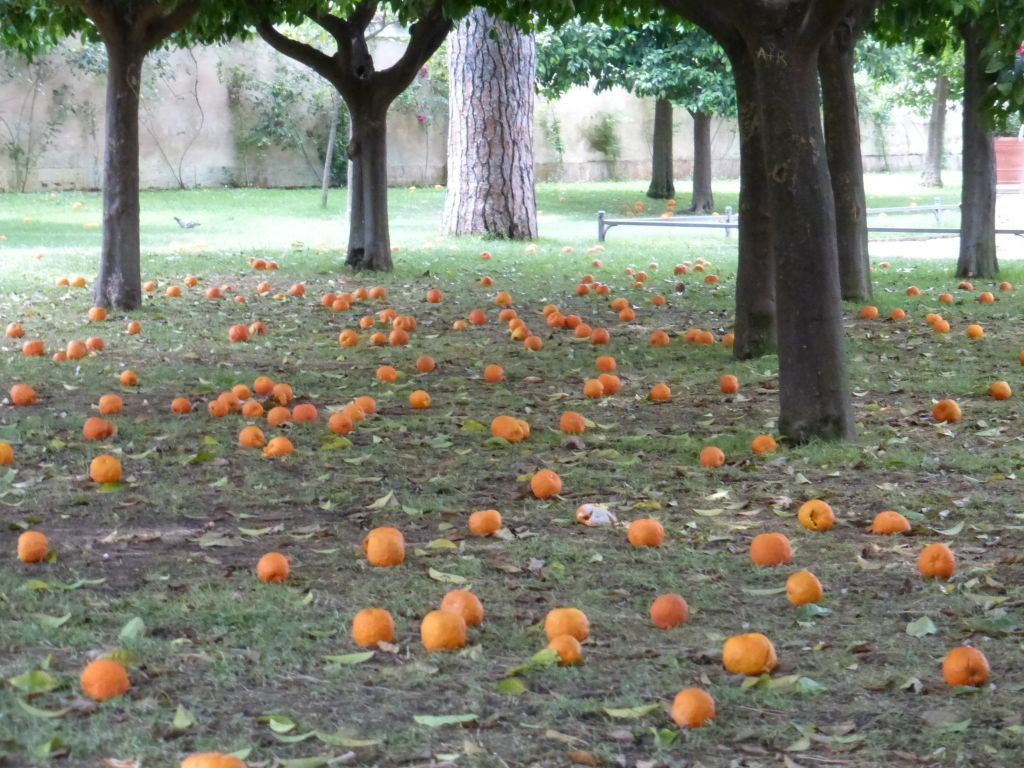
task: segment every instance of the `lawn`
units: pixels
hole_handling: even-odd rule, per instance
[[[895,258],[873,272],[878,320],[861,320],[854,305],[845,308],[857,442],[780,446],[776,454],[753,454],[752,438],[775,430],[777,359],[735,362],[720,341],[731,325],[736,240],[717,233],[613,229],[603,251],[594,252],[597,209],[617,215],[640,200],[655,215],[665,204],[644,200],[641,184],[544,185],[538,190],[541,238],[536,245],[444,237],[438,232],[443,190],[391,190],[395,273],[356,276],[343,269],[340,193],[321,211],[318,191],[210,190],[143,194],[143,276],[158,283],[140,311],[89,322],[90,291],[55,285],[60,278],[95,275],[101,202],[98,194],[5,195],[0,202],[0,328],[15,320],[48,351],[41,359],[21,355],[21,339],[0,338],[0,393],[23,381],[39,393],[33,407],[0,406],[0,439],[13,444],[15,463],[0,469],[0,559],[0,757],[9,765],[174,767],[190,751],[213,750],[243,754],[250,766],[407,765],[1001,766],[1017,764],[1024,745],[1024,518],[1019,477],[1024,469],[1020,397],[994,401],[987,390],[999,378],[1020,390],[1022,293],[985,281],[960,290],[949,263]],[[293,441],[296,453],[275,459],[236,445],[243,415],[209,416],[206,403],[262,375],[292,385],[298,402],[317,406],[319,421],[262,428]],[[419,641],[419,622],[453,587],[474,591],[486,613],[460,652],[427,654]],[[583,609],[592,626],[580,666],[558,667],[544,651],[544,615],[559,605]],[[771,676],[742,678],[721,667],[725,637],[759,631],[773,640],[780,664]],[[89,660],[106,654],[129,668],[130,693],[100,704],[83,697],[78,676]],[[984,650],[992,669],[989,685],[947,687],[939,667],[948,650],[965,643]],[[713,694],[718,714],[708,727],[679,731],[667,714],[676,691],[695,685]],[[350,638],[352,616],[370,605],[388,609],[395,621],[394,642],[366,652]],[[407,347],[374,346],[358,319],[389,308],[417,319]],[[405,535],[406,561],[393,569],[369,566],[359,543],[376,526],[395,526]],[[928,204],[934,196],[907,176],[870,177],[870,205]],[[787,534],[793,546],[793,564],[759,568],[747,557],[751,538],[768,530]],[[107,392],[124,398],[114,438],[87,443],[81,427]],[[547,326],[541,309],[549,303],[611,333],[606,347]],[[946,542],[958,560],[949,583],[920,578],[917,553],[929,542]],[[688,600],[690,620],[669,631],[653,628],[647,610],[656,595],[675,592]],[[799,569],[813,570],[825,588],[818,606],[792,607],[785,596],[785,579]],[[599,400],[582,396],[599,354],[614,355],[622,390]],[[345,437],[328,431],[327,416],[364,394],[378,406]],[[537,352],[510,338],[494,300],[500,290],[544,346]],[[27,527],[47,533],[53,556],[39,565],[18,562],[15,541]],[[814,533],[799,526],[796,510],[814,497],[836,510],[836,528]],[[647,516],[661,520],[666,541],[655,549],[629,546],[625,524]],[[521,444],[492,439],[488,425],[499,413],[526,419],[533,433]],[[337,313],[321,305],[321,296],[377,286],[387,295]],[[123,482],[101,487],[88,478],[89,461],[104,452],[120,458]],[[865,530],[881,510],[899,510],[913,525],[909,535],[875,536]],[[68,340],[102,336],[106,349],[76,361],[49,360]],[[270,550],[291,558],[285,583],[261,583],[255,563]],[[528,478],[545,466],[561,475],[562,492],[545,502],[531,496]],[[495,537],[470,536],[468,515],[490,507],[501,511],[504,527]],[[619,517],[616,527],[580,526],[574,512],[584,503],[604,504]],[[961,404],[961,423],[935,424],[932,402],[949,397]],[[233,345],[230,325],[266,322],[267,335]],[[578,438],[558,431],[564,410],[582,412],[589,426]],[[576,295],[577,282],[585,273],[610,286],[610,295]],[[725,451],[724,467],[702,469],[697,454],[711,443]],[[623,296],[636,308],[636,320],[623,323],[608,305]],[[717,343],[697,346],[682,338],[691,327],[710,329]],[[659,381],[671,386],[671,401],[653,404],[646,394]],[[475,308],[486,309],[487,324],[452,329]],[[737,185],[723,181],[717,204],[736,206]],[[170,401],[183,395],[196,407],[189,416],[172,415]],[[934,334],[923,317],[940,312],[952,330]],[[400,371],[396,383],[380,383],[374,373],[385,363]],[[720,393],[719,376],[738,376],[739,394]],[[411,409],[409,394],[428,390],[431,408]],[[489,363],[504,367],[503,383],[483,381]],[[339,347],[340,331],[358,329],[358,346]],[[648,345],[656,328],[670,332],[669,347]],[[252,258],[277,260],[278,271],[254,271]],[[138,372],[138,387],[118,384],[125,368]],[[437,361],[434,372],[416,371],[421,354]],[[1000,277],[1018,285],[1024,276],[1015,264]],[[178,229],[174,216],[202,221],[194,230]],[[983,325],[984,339],[967,339],[969,323]],[[142,323],[139,336],[124,333],[129,318]],[[637,288],[627,266],[650,276]],[[430,288],[442,290],[440,304],[423,300]],[[899,306],[907,320],[884,320]],[[203,292],[227,285],[218,301]]]

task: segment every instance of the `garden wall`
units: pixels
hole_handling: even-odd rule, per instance
[[[149,61],[142,94],[140,182],[146,189],[228,185],[289,187],[320,185],[330,89],[320,79],[285,60],[260,41],[163,53]],[[101,182],[104,82],[101,68],[70,48],[59,55],[31,67],[0,60],[0,191],[97,188]],[[535,135],[538,177],[545,180],[647,179],[649,173],[654,104],[617,89],[597,95],[577,87],[556,102],[537,101]],[[395,105],[388,124],[390,181],[399,186],[445,183],[447,116],[443,102],[416,94]],[[927,133],[925,121],[905,114],[882,130],[867,124],[863,127],[865,162],[868,170],[907,170],[921,167]],[[736,176],[739,164],[739,143],[734,120],[716,120],[713,127],[714,175]],[[675,176],[683,181],[692,170],[692,120],[684,110],[675,111]],[[376,40],[378,66],[386,66],[403,48],[397,35]],[[947,126],[948,165],[959,165],[959,120],[951,114]],[[291,106],[278,86],[289,87],[303,79],[301,95]],[[287,136],[276,136],[284,110],[294,125]]]

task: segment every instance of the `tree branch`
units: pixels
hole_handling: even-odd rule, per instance
[[[183,28],[195,17],[200,7],[198,0],[182,0],[167,13],[159,15],[146,26],[143,31],[143,38],[146,52],[151,50]]]
[[[349,16],[348,21],[359,35],[363,35],[376,14],[378,5],[377,0],[363,0],[352,12]]]
[[[443,43],[452,28],[452,21],[445,16],[442,4],[438,2],[433,4],[425,14],[410,27],[410,39],[405,51],[396,63],[379,73],[382,85],[388,92],[397,95],[407,88],[423,65]]]
[[[338,73],[333,59],[312,46],[292,39],[279,32],[268,22],[259,22],[256,28],[260,37],[278,52],[303,64],[316,72],[341,90],[338,83]]]

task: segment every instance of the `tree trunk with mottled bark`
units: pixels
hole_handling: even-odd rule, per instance
[[[974,24],[963,25],[960,30],[964,41],[963,153],[963,180],[961,210],[960,252],[956,272],[957,277],[994,277],[998,272],[995,235],[996,180],[993,135],[986,126],[982,112],[982,99],[986,89],[984,65],[982,58],[984,42]]]
[[[944,151],[945,129],[949,83],[948,77],[944,74],[939,74],[934,89],[928,127],[928,140],[924,168],[921,175],[922,185],[926,186],[943,187],[942,168]]]
[[[694,161],[692,181],[692,198],[689,210],[694,213],[712,213],[714,206],[712,183],[711,130],[711,114],[699,111],[691,111],[694,133]]]
[[[537,235],[533,142],[533,114],[536,53],[533,35],[525,33],[477,8],[470,12],[450,37],[449,56],[450,91],[449,96],[448,183],[442,226],[445,232],[458,235],[475,234],[511,239],[535,239]]]
[[[836,227],[841,293],[845,300],[865,301],[871,298],[870,265],[859,117],[854,76],[854,46],[875,5],[869,2],[861,6],[862,16],[845,18],[819,49],[818,65],[821,86],[827,159],[835,203]]]
[[[655,107],[652,153],[652,169],[651,180],[646,196],[655,199],[670,199],[675,197],[673,158],[673,105],[669,99],[662,97],[656,100]]]
[[[741,360],[756,358],[776,352],[776,314],[774,272],[774,234],[768,196],[768,181],[764,161],[764,136],[758,109],[755,74],[750,56],[744,49],[730,53],[739,111],[741,184],[739,204],[740,224],[738,236],[738,267],[736,288],[733,356]]]

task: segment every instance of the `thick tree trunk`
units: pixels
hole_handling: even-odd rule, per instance
[[[711,115],[700,111],[690,112],[693,120],[694,140],[694,161],[692,183],[692,196],[690,211],[696,213],[711,213],[714,208],[714,202],[712,188],[711,127]]]
[[[105,111],[106,129],[103,181],[103,237],[99,271],[94,290],[94,301],[97,306],[112,306],[125,310],[136,310],[142,303],[140,264],[139,179],[139,97],[141,68],[146,52],[137,42],[130,22],[116,17],[104,38],[108,61],[108,74]]]
[[[821,85],[827,158],[835,204],[836,226],[841,294],[846,300],[867,301],[871,296],[870,266],[859,118],[854,77],[854,47],[859,30],[845,20],[824,43],[819,53],[818,63]]]
[[[787,37],[800,35],[800,31],[768,26],[749,43],[754,57],[760,118],[764,131],[764,153],[769,185],[769,205],[775,232],[775,284],[778,313],[780,432],[797,443],[815,438],[848,439],[854,436],[845,358],[845,337],[842,322],[833,192],[824,153],[817,72],[817,49],[808,50],[804,41],[800,47]]]
[[[948,77],[944,74],[939,74],[936,80],[933,96],[928,128],[928,140],[924,168],[921,175],[921,181],[924,186],[942,187],[942,164],[944,151],[945,129],[949,83]]]
[[[652,174],[647,196],[654,199],[670,199],[675,197],[673,160],[673,105],[669,99],[662,97],[656,100],[655,107],[652,155]]]
[[[758,109],[755,71],[747,51],[733,51],[730,55],[739,110],[741,184],[739,205],[740,223],[738,238],[738,262],[733,355],[740,360],[755,358],[774,353],[776,349],[776,318],[774,272],[774,233],[768,198],[768,181],[764,160],[764,135]]]
[[[535,61],[534,35],[523,33],[478,8],[471,11],[450,37],[449,58],[450,85],[449,106],[448,185],[442,224],[445,232],[458,235],[479,234],[512,239],[536,239],[537,233],[533,153],[533,120]]]
[[[349,244],[346,264],[355,268],[379,271],[390,271],[392,266],[388,219],[388,207],[386,121],[387,108],[364,103],[350,103],[351,135],[348,148],[349,168]]]
[[[995,158],[992,134],[986,126],[982,112],[984,95],[986,88],[985,65],[982,59],[983,41],[975,24],[961,26],[964,45],[963,152],[963,180],[961,210],[960,252],[956,272],[957,277],[993,277],[998,271],[995,238],[995,211],[996,191]]]

